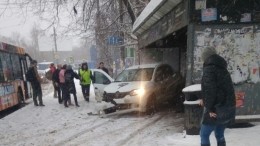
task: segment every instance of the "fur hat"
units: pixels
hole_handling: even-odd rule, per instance
[[[202,56],[202,60],[204,63],[206,59],[212,55],[216,54],[216,51],[214,47],[207,47],[203,49],[202,55],[201,58]]]

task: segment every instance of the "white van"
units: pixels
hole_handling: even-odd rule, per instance
[[[49,70],[50,64],[54,63],[52,62],[41,62],[37,64],[37,67],[38,73],[41,78],[44,84],[45,83],[47,82],[47,78],[45,76],[46,72]]]

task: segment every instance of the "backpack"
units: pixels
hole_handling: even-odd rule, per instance
[[[66,71],[64,75],[65,81],[65,83],[69,83],[73,82],[73,77],[72,72],[70,72]]]
[[[30,82],[34,81],[35,77],[34,76],[33,68],[29,68],[29,70],[27,71],[25,75],[26,75],[26,80]]]
[[[52,79],[53,74],[52,74],[51,70],[49,70],[45,73],[45,77],[49,80],[53,80]]]
[[[59,74],[60,70],[58,69],[56,70],[55,71],[52,76],[52,80],[58,83],[60,83],[59,78]]]

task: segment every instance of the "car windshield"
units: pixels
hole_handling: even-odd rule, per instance
[[[150,81],[152,78],[153,73],[154,69],[155,68],[139,68],[137,69],[128,69],[123,71],[119,74],[115,80],[115,82],[122,82],[139,81]]]
[[[48,68],[49,68],[49,64],[38,64],[38,70],[44,70]]]

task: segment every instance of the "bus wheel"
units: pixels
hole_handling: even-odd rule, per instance
[[[24,102],[23,93],[21,87],[18,87],[17,96],[19,106],[20,105]]]

